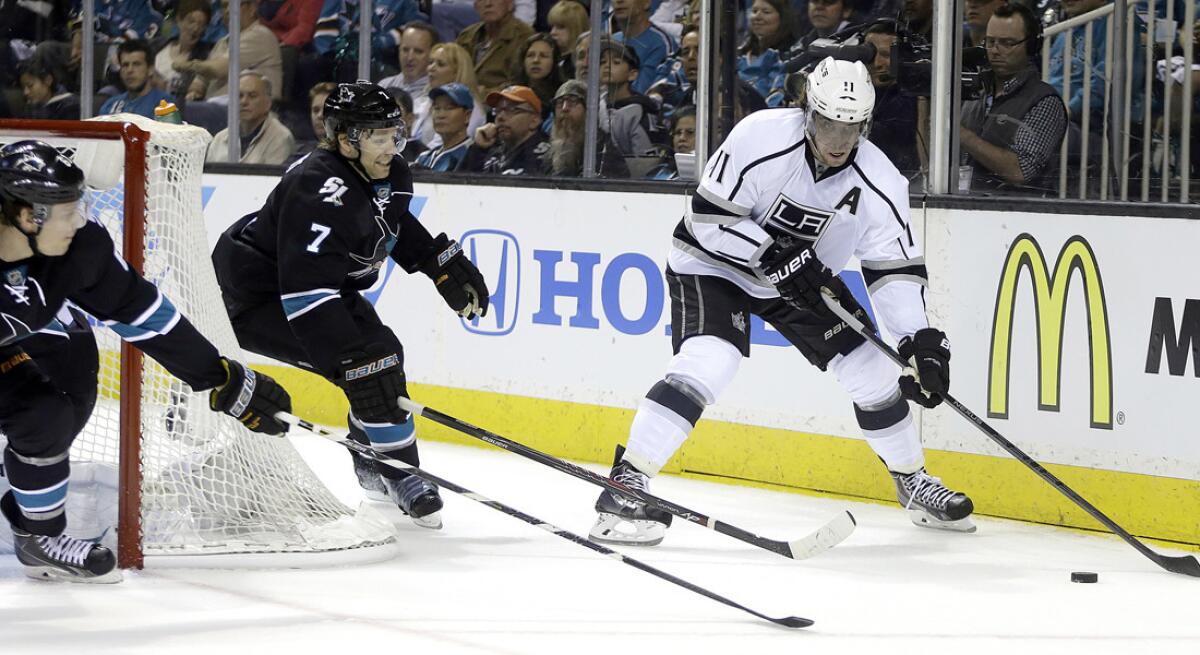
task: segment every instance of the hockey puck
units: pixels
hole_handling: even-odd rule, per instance
[[[1071,582],[1078,583],[1094,583],[1098,582],[1098,574],[1094,572],[1071,572]]]

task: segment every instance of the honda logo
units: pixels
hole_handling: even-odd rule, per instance
[[[508,334],[514,329],[518,313],[521,284],[521,259],[518,241],[513,234],[498,230],[478,229],[465,232],[459,241],[467,256],[481,272],[490,292],[490,306],[487,316],[460,320],[467,331],[477,334],[499,336]]]

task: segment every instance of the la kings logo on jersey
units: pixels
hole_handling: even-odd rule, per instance
[[[835,212],[803,205],[792,200],[785,195],[781,194],[766,214],[764,229],[774,236],[785,235],[815,243],[827,228]]]

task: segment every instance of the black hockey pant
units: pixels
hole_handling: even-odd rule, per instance
[[[62,533],[66,526],[65,508],[69,474],[69,448],[92,414],[97,398],[98,353],[94,335],[81,314],[75,313],[76,320],[67,330],[66,336],[39,333],[20,341],[19,346],[34,362],[49,382],[27,382],[19,385],[0,383],[0,431],[7,440],[3,453],[4,474],[11,489],[0,498],[0,509],[13,526],[33,534],[55,536]]]
[[[311,364],[299,340],[294,335],[280,301],[250,303],[222,294],[240,346],[245,350],[279,360],[308,371],[320,374]],[[368,342],[380,343],[396,352],[403,359],[402,345],[391,329],[384,325],[369,302],[359,294],[344,294],[340,299],[344,304]],[[414,466],[420,465],[417,443],[413,441],[403,447],[388,451],[389,455]],[[372,444],[365,429],[349,415],[347,421],[351,438],[363,444]],[[374,467],[381,475],[398,480],[409,475],[390,466],[380,464]]]

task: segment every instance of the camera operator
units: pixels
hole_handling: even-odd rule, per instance
[[[876,55],[869,65],[872,83],[875,89],[875,105],[873,115],[873,128],[868,139],[883,151],[905,177],[912,179],[921,169],[921,161],[918,149],[924,150],[924,144],[918,142],[917,119],[917,98],[910,94],[903,93],[891,71],[891,49],[897,38],[894,20],[880,20],[869,26],[864,32],[863,41],[873,46]]]
[[[1046,192],[1053,190],[1051,162],[1059,151],[1067,125],[1066,109],[1057,91],[1041,80],[1031,58],[1041,51],[1041,25],[1030,10],[1019,4],[1007,2],[997,8],[988,23],[984,43],[995,78],[996,89],[982,99],[963,103],[960,141],[966,169],[970,171],[970,181],[960,177],[960,191],[967,187],[977,190],[1020,189]]]

